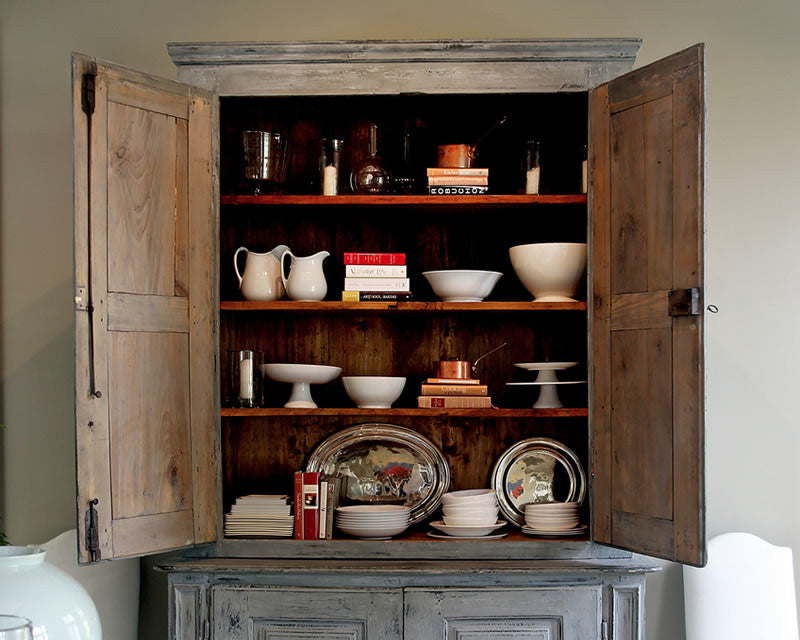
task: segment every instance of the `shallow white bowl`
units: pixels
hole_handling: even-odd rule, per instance
[[[259,365],[262,376],[278,382],[289,383],[293,384],[291,395],[284,407],[289,408],[318,408],[310,393],[310,384],[324,384],[330,382],[340,375],[341,367],[306,364],[273,363]]]
[[[442,504],[450,506],[480,506],[496,502],[496,493],[494,489],[470,489],[466,490],[462,490],[445,493],[442,497]]]
[[[514,246],[509,249],[510,260],[517,276],[529,292],[533,295],[535,300],[552,302],[573,301],[586,266],[587,254],[587,245],[583,243],[538,243]]]
[[[467,516],[457,515],[450,515],[444,514],[442,519],[447,526],[484,526],[496,524],[499,511],[493,510],[483,514]]]
[[[389,537],[400,534],[408,528],[408,523],[402,525],[379,527],[353,526],[347,525],[344,526],[337,524],[339,530],[351,536],[365,538],[382,538]]]
[[[445,515],[462,515],[464,516],[479,515],[494,511],[499,511],[499,506],[495,503],[488,503],[486,504],[472,506],[444,505],[442,506],[442,510]]]
[[[431,526],[449,535],[456,537],[474,537],[487,535],[496,530],[506,525],[506,521],[498,521],[492,525],[470,526],[456,526],[448,525],[441,521],[430,522]]]
[[[427,271],[422,274],[427,280],[436,295],[446,302],[480,302],[491,293],[498,280],[504,274],[493,271],[468,270],[439,270],[435,271]]]
[[[360,408],[390,408],[393,402],[397,400],[401,394],[406,383],[406,377],[372,376],[344,376],[342,379],[345,390],[352,401]]]

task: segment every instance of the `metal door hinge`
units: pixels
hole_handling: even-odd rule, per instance
[[[203,623],[203,627],[202,636],[203,640],[210,640],[210,624],[209,620],[205,620]]]
[[[85,520],[86,542],[86,548],[92,563],[100,560],[98,517],[95,507],[100,501],[96,498],[89,502],[89,507],[86,513]]]
[[[692,316],[701,315],[703,306],[702,299],[702,293],[700,288],[691,288],[687,289],[670,290],[669,294],[669,316]]]
[[[87,311],[89,310],[88,295],[88,288],[84,286],[76,286],[74,299],[75,303],[75,310]]]
[[[601,636],[602,640],[609,640],[608,635],[608,625],[607,621],[603,620],[601,624]]]
[[[82,78],[81,103],[82,111],[88,115],[93,114],[95,109],[95,75],[91,74],[84,74]]]

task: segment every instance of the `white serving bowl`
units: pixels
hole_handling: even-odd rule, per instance
[[[480,514],[467,516],[459,515],[448,515],[444,514],[442,519],[446,525],[459,526],[482,526],[496,524],[499,510],[493,510]]]
[[[390,408],[393,402],[397,400],[401,394],[406,383],[406,377],[372,376],[344,376],[342,379],[345,390],[352,401],[360,408]]]
[[[496,493],[494,489],[469,489],[445,493],[442,497],[442,504],[449,506],[482,506],[488,504],[496,504]]]
[[[320,365],[283,363],[269,363],[260,365],[260,369],[262,376],[278,382],[289,383],[293,384],[291,395],[284,407],[289,408],[318,408],[310,393],[310,384],[324,384],[332,381],[342,372],[340,367]]]
[[[480,302],[491,293],[498,280],[504,274],[493,271],[468,270],[448,270],[427,271],[422,274],[427,280],[436,295],[446,302]]]
[[[494,512],[499,511],[499,506],[495,504],[485,504],[487,505],[475,506],[460,506],[446,505],[442,507],[442,510],[445,515],[466,516],[482,515],[488,512]]]
[[[522,283],[537,301],[552,302],[573,301],[586,266],[587,254],[587,245],[583,243],[539,243],[514,246],[509,249],[510,259],[516,274]]]
[[[431,526],[443,532],[448,535],[456,537],[475,537],[487,535],[507,524],[504,520],[488,525],[464,526],[458,526],[448,525],[441,521],[430,522]]]
[[[386,538],[394,536],[404,532],[408,527],[408,523],[392,526],[388,526],[376,527],[341,525],[337,523],[338,529],[344,533],[356,537],[371,539],[372,538]]]

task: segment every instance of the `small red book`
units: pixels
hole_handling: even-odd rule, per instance
[[[294,473],[294,489],[293,493],[294,497],[294,539],[303,539],[303,471],[298,471]]]
[[[319,539],[319,496],[320,472],[303,472],[302,492],[303,516],[303,539],[308,540]]]
[[[406,265],[406,254],[402,253],[372,253],[350,252],[344,252],[344,265]]]

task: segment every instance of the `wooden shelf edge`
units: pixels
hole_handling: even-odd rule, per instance
[[[506,408],[488,409],[431,409],[409,408],[380,409],[335,408],[299,409],[290,409],[282,408],[221,408],[221,417],[260,417],[283,416],[404,416],[436,417],[440,416],[490,418],[555,418],[588,417],[588,408],[534,409],[510,409]]]
[[[585,311],[588,303],[580,301],[573,302],[497,301],[461,303],[436,301],[390,302],[352,302],[330,301],[306,302],[281,300],[269,302],[249,301],[220,301],[220,311],[304,311],[327,312],[370,312],[383,311],[404,312],[491,311]]]
[[[579,205],[588,203],[586,194],[523,195],[513,194],[488,194],[472,196],[442,196],[410,195],[406,196],[386,195],[369,196],[349,195],[330,196],[312,195],[224,195],[220,196],[221,205],[252,205],[291,206],[306,205],[339,206],[367,206],[384,205],[405,206],[428,205],[432,206],[453,205],[483,206],[492,205],[565,205],[572,204]]]

